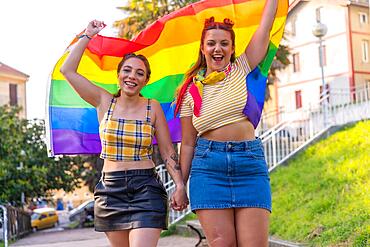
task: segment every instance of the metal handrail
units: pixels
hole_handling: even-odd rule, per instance
[[[292,114],[296,114],[295,118],[286,120],[282,119],[279,123],[269,129],[265,130],[259,137],[264,145],[266,159],[270,172],[284,162],[308,145],[319,136],[326,132],[334,125],[341,125],[367,118],[370,119],[370,94],[368,85],[363,87],[359,87],[352,91],[348,89],[331,89],[330,94],[327,94],[316,103],[314,108],[311,106],[307,109],[301,108],[292,112],[288,112],[284,111],[284,116],[288,118]],[[175,186],[170,176],[168,175],[164,165],[159,165],[157,169],[169,195],[173,192]],[[181,212],[170,210],[170,216],[169,223],[172,224],[180,220],[191,212],[189,207]],[[324,123],[322,104],[325,104],[325,110],[329,118],[328,122]],[[346,100],[342,102],[333,102],[335,97],[341,97]]]

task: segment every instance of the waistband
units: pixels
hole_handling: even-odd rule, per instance
[[[100,156],[101,159],[106,159],[112,161],[141,161],[152,160],[152,156],[153,148],[151,148],[150,152],[144,155],[132,155],[132,156],[117,154],[106,154],[108,153],[103,150],[107,148],[103,146],[102,149]]]
[[[226,151],[245,151],[249,149],[258,148],[262,147],[262,144],[261,139],[257,138],[255,140],[237,141],[230,141],[222,142],[209,140],[201,137],[198,137],[196,144],[197,147],[205,147],[211,150]]]
[[[138,169],[126,170],[107,172],[102,172],[102,178],[117,178],[131,176],[135,175],[150,176],[154,175],[157,173],[155,168],[150,168],[148,169]]]

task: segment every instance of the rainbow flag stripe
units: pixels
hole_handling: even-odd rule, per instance
[[[181,142],[181,127],[178,117],[174,116],[174,106],[173,102],[175,90],[182,81],[185,73],[196,60],[200,42],[200,38],[205,18],[214,16],[216,21],[221,21],[225,18],[229,18],[235,22],[234,29],[236,36],[236,55],[242,54],[260,21],[265,0],[205,0],[187,6],[159,19],[144,30],[131,40],[109,37],[98,35],[91,40],[83,55],[78,71],[97,85],[114,94],[117,90],[117,81],[116,68],[123,55],[132,52],[145,55],[149,60],[152,71],[151,79],[141,92],[144,97],[153,98],[160,102],[167,119],[173,142]],[[59,71],[70,50],[77,40],[74,39],[64,54],[57,62],[51,74],[49,85],[47,115],[47,134],[49,155],[66,154],[100,154],[101,148],[98,130],[98,123],[96,109],[79,97]],[[288,8],[288,0],[280,0],[271,35],[269,50],[265,60],[247,77],[248,93],[248,100],[245,111],[250,118],[254,125],[258,124],[263,105],[263,97],[266,85],[266,77],[272,61],[282,37]]]

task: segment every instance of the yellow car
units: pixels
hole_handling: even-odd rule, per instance
[[[33,229],[36,230],[42,229],[50,227],[53,227],[59,224],[59,219],[57,214],[54,208],[41,208],[33,210],[31,217],[31,224]]]

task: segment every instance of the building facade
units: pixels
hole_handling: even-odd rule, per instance
[[[310,109],[320,105],[321,94],[323,90],[322,74],[319,56],[319,39],[313,35],[312,30],[314,25],[319,21],[327,26],[327,33],[322,39],[322,56],[325,86],[330,95],[328,100],[343,104],[343,101],[350,102],[355,100],[355,90],[366,87],[370,91],[370,37],[369,0],[346,1],[336,0],[295,0],[290,2],[290,6],[286,24],[284,44],[290,48],[290,58],[291,64],[284,70],[277,73],[279,80],[275,85],[275,89],[271,101],[267,106],[266,112],[295,112],[300,109]],[[338,91],[348,91],[348,97],[336,97]]]
[[[22,112],[21,110],[20,115],[23,119],[27,117],[26,112],[27,112],[26,103],[26,83],[28,80],[29,76],[5,64],[0,62],[0,105],[4,105],[7,104],[13,106],[19,105],[18,106],[22,107]]]

